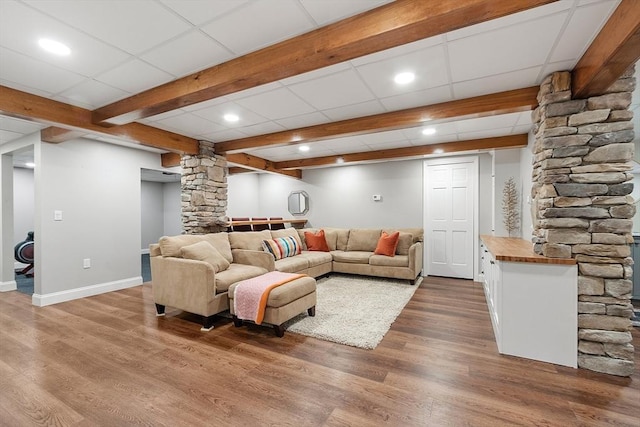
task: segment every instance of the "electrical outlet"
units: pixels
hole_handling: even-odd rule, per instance
[[[83,260],[83,268],[86,269],[90,268],[91,266],[91,259],[88,258]]]

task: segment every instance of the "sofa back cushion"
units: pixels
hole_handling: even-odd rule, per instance
[[[264,230],[257,232],[228,232],[231,249],[243,249],[261,251],[263,250],[262,243],[265,240],[269,240],[272,238],[270,230]]]
[[[197,260],[206,262],[212,265],[215,273],[229,269],[230,263],[215,247],[205,240],[189,245],[183,246],[180,251],[183,258]]]
[[[350,229],[349,231],[347,247],[346,251],[366,251],[373,252],[375,249],[381,235],[381,229]]]
[[[212,233],[204,235],[203,239],[212,245],[229,263],[233,263],[233,256],[231,250],[228,233],[226,232],[221,232],[219,233]]]
[[[160,249],[162,256],[167,257],[182,257],[180,250],[183,246],[190,245],[199,242],[203,240],[203,235],[179,235],[175,236],[164,236],[159,239],[159,243]]]
[[[335,228],[324,228],[325,234],[325,238],[329,247],[332,251],[336,250],[340,250],[344,251],[347,250],[347,247],[350,230],[349,229]]]

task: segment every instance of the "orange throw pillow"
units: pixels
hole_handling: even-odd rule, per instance
[[[316,251],[331,252],[326,242],[324,230],[320,230],[314,234],[314,233],[310,232],[304,232],[306,244],[309,251]]]
[[[388,256],[393,257],[395,254],[399,239],[399,232],[397,231],[389,235],[383,231],[381,236],[377,244],[374,254]]]

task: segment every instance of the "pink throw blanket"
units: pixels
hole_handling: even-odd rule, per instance
[[[289,282],[304,276],[304,274],[296,274],[273,271],[254,278],[245,280],[240,282],[236,285],[234,296],[234,315],[240,319],[254,321],[257,325],[261,324],[265,313],[267,300],[271,289]]]

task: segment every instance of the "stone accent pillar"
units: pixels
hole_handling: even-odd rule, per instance
[[[206,141],[200,141],[200,151],[198,155],[183,155],[181,159],[182,175],[181,180],[182,214],[183,234],[201,234],[217,232],[226,230],[223,224],[227,221],[226,213],[227,201],[227,163],[224,157],[214,154],[214,144]]]
[[[533,158],[532,191],[532,211],[534,252],[550,257],[575,258],[578,263],[578,311],[579,343],[578,365],[582,368],[620,376],[630,376],[634,370],[634,348],[631,343],[631,320],[632,262],[629,245],[632,241],[632,220],[635,210],[631,194],[633,187],[630,161],[634,156],[632,112],[628,111],[635,84],[633,66],[602,95],[584,99],[571,99],[571,74],[567,72],[555,72],[543,81],[538,96],[539,105],[533,114],[535,138]]]

